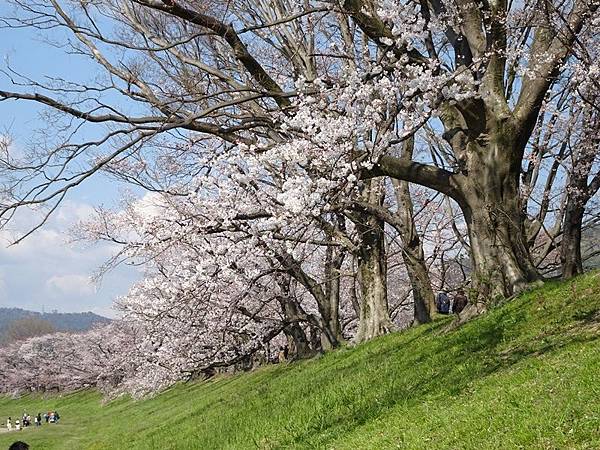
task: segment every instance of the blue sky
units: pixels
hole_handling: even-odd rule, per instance
[[[115,204],[122,186],[102,176],[93,178],[71,194],[47,225],[21,244],[7,248],[11,235],[8,231],[0,232],[0,307],[18,307],[39,311],[56,309],[62,312],[92,311],[106,315],[115,315],[110,307],[114,298],[127,292],[128,288],[139,276],[139,270],[129,267],[121,267],[106,275],[100,284],[90,282],[90,277],[110,256],[115,249],[108,244],[94,245],[69,244],[68,230],[79,221],[89,217],[96,205],[111,206]],[[45,43],[41,36],[29,29],[12,30],[0,29],[0,55],[3,65],[8,60],[13,69],[33,79],[41,79],[46,75],[81,81],[95,77],[94,65],[84,58],[70,55]],[[41,109],[31,102],[0,101],[0,134],[10,133],[14,151],[26,146],[31,133],[42,125],[39,115]],[[11,226],[11,232],[20,233],[36,216],[36,212],[23,211]],[[18,90],[5,75],[0,74],[0,90]],[[0,15],[4,15],[9,9],[5,2],[0,2]]]

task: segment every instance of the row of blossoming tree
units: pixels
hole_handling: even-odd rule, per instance
[[[80,239],[112,242],[121,248],[104,270],[124,261],[143,265],[146,276],[116,303],[123,316],[120,333],[105,327],[110,350],[121,347],[130,354],[129,366],[117,357],[102,375],[82,375],[80,384],[108,382],[133,392],[150,392],[178,380],[271,357],[274,348],[289,341],[293,358],[309,356],[351,340],[359,343],[409,323],[427,323],[434,314],[434,291],[467,286],[472,309],[482,309],[494,299],[514,295],[550,275],[572,276],[583,271],[581,232],[597,225],[593,204],[600,185],[598,150],[600,139],[600,19],[598,0],[495,2],[422,0],[418,1],[168,0],[10,0],[14,10],[0,22],[6,28],[25,27],[37,30],[69,52],[89,57],[93,80],[25,76],[7,66],[0,101],[33,102],[45,108],[46,128],[27,150],[13,155],[6,144],[0,162],[3,177],[1,217],[5,226],[19,209],[42,205],[50,216],[70,192],[100,172],[147,192],[142,199],[126,195],[117,209],[102,209],[75,231]],[[41,351],[54,339],[48,336],[26,344]],[[24,348],[18,363],[27,366]]]

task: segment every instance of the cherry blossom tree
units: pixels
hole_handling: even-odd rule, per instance
[[[131,352],[135,347],[135,332],[117,321],[110,324],[96,327],[86,333],[74,333],[58,332],[14,342],[0,350],[0,378],[3,382],[0,386],[0,392],[12,394],[53,391],[58,392],[75,390],[95,386],[106,393],[110,392],[118,386],[134,372],[134,359]]]
[[[45,204],[50,214],[67,194],[100,170],[154,192],[191,199],[201,191],[203,209],[212,194],[231,209],[229,216],[215,206],[194,223],[199,236],[233,233],[243,237],[220,236],[213,239],[253,239],[266,268],[284,271],[316,301],[319,326],[332,343],[341,332],[334,318],[339,289],[332,285],[324,290],[302,263],[283,243],[295,243],[306,252],[313,246],[332,251],[324,255],[331,274],[341,269],[342,247],[356,262],[359,283],[357,340],[362,341],[391,330],[384,221],[393,224],[402,237],[413,288],[420,295],[418,321],[426,321],[433,297],[414,226],[407,183],[418,184],[451,198],[461,209],[468,236],[474,290],[482,299],[515,293],[541,280],[530,246],[529,223],[522,194],[521,172],[537,128],[543,104],[554,87],[577,79],[572,62],[583,57],[596,40],[598,1],[497,3],[445,2],[282,1],[276,7],[264,0],[193,2],[184,0],[76,1],[11,0],[16,12],[3,20],[5,24],[67,33],[68,50],[89,57],[104,74],[87,83],[61,79],[33,80],[8,68],[6,74],[17,88],[0,90],[0,100],[35,101],[54,113],[44,139],[19,158],[8,154],[0,160],[4,178],[2,216],[7,221],[18,207]],[[391,216],[384,206],[387,179],[396,180],[398,210]],[[199,217],[197,204],[176,221]],[[588,164],[586,158],[573,158],[576,171]],[[593,137],[598,122],[586,119],[578,127],[588,124]],[[272,297],[282,294],[274,276]],[[574,252],[565,239],[565,253]],[[432,152],[430,142],[441,144]]]

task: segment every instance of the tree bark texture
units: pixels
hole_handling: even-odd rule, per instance
[[[463,155],[465,165],[463,175],[460,179],[461,194],[459,203],[463,210],[469,233],[472,260],[474,269],[473,282],[478,295],[483,298],[506,297],[522,291],[531,283],[541,279],[531,260],[525,230],[525,217],[520,197],[519,184],[521,153],[515,138],[516,130],[504,121],[490,120],[491,123],[478,138],[483,141],[470,140],[464,148],[464,152],[457,152]]]
[[[322,333],[321,341],[324,350],[330,349],[344,341],[339,316],[340,292],[340,270],[346,255],[343,250],[329,245],[326,249],[325,262],[325,277],[324,304],[319,305],[320,313],[328,331],[331,335],[331,337],[325,333]]]
[[[408,182],[396,180],[392,180],[398,208],[396,214],[400,226],[396,228],[400,235],[403,246],[402,256],[404,261],[412,288],[414,307],[414,323],[418,325],[430,322],[432,316],[435,312],[435,300],[428,269],[425,262],[424,253],[421,239],[417,232],[414,216],[413,205]],[[403,147],[402,159],[412,161],[414,147],[414,139],[408,139]]]
[[[300,324],[301,319],[305,316],[296,303],[296,302],[281,295],[278,299],[287,323],[283,331],[288,340],[289,348],[289,359],[299,359],[310,358],[316,354],[317,350],[312,348],[308,338],[304,330]]]
[[[571,278],[579,274],[583,273],[583,265],[581,251],[581,237],[583,220],[585,209],[584,205],[579,204],[575,201],[569,200],[567,204],[563,225],[562,239],[560,246],[560,254],[562,270],[562,278],[567,279]]]
[[[359,322],[357,334],[355,338],[356,342],[363,342],[392,331],[394,327],[390,318],[387,295],[387,273],[385,255],[384,221],[370,214],[361,214],[362,220],[357,221],[356,226],[362,240],[358,256],[358,270],[360,278],[361,290]],[[379,180],[369,180],[370,185],[367,190],[368,201],[379,204],[382,198]]]

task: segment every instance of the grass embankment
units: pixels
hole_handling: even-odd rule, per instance
[[[0,434],[0,450],[18,437],[30,443],[33,449],[161,449],[283,448],[370,449],[400,448],[421,449],[503,449],[526,448],[555,449],[600,449],[600,274],[594,272],[567,283],[549,283],[453,331],[447,331],[449,319],[374,340],[362,346],[329,353],[317,360],[267,367],[252,373],[178,386],[154,398],[138,402],[122,399],[101,407],[99,394],[88,392],[48,399],[28,397],[17,400],[0,399],[0,419],[21,414],[25,408],[30,413],[57,408],[62,417],[60,425]]]

